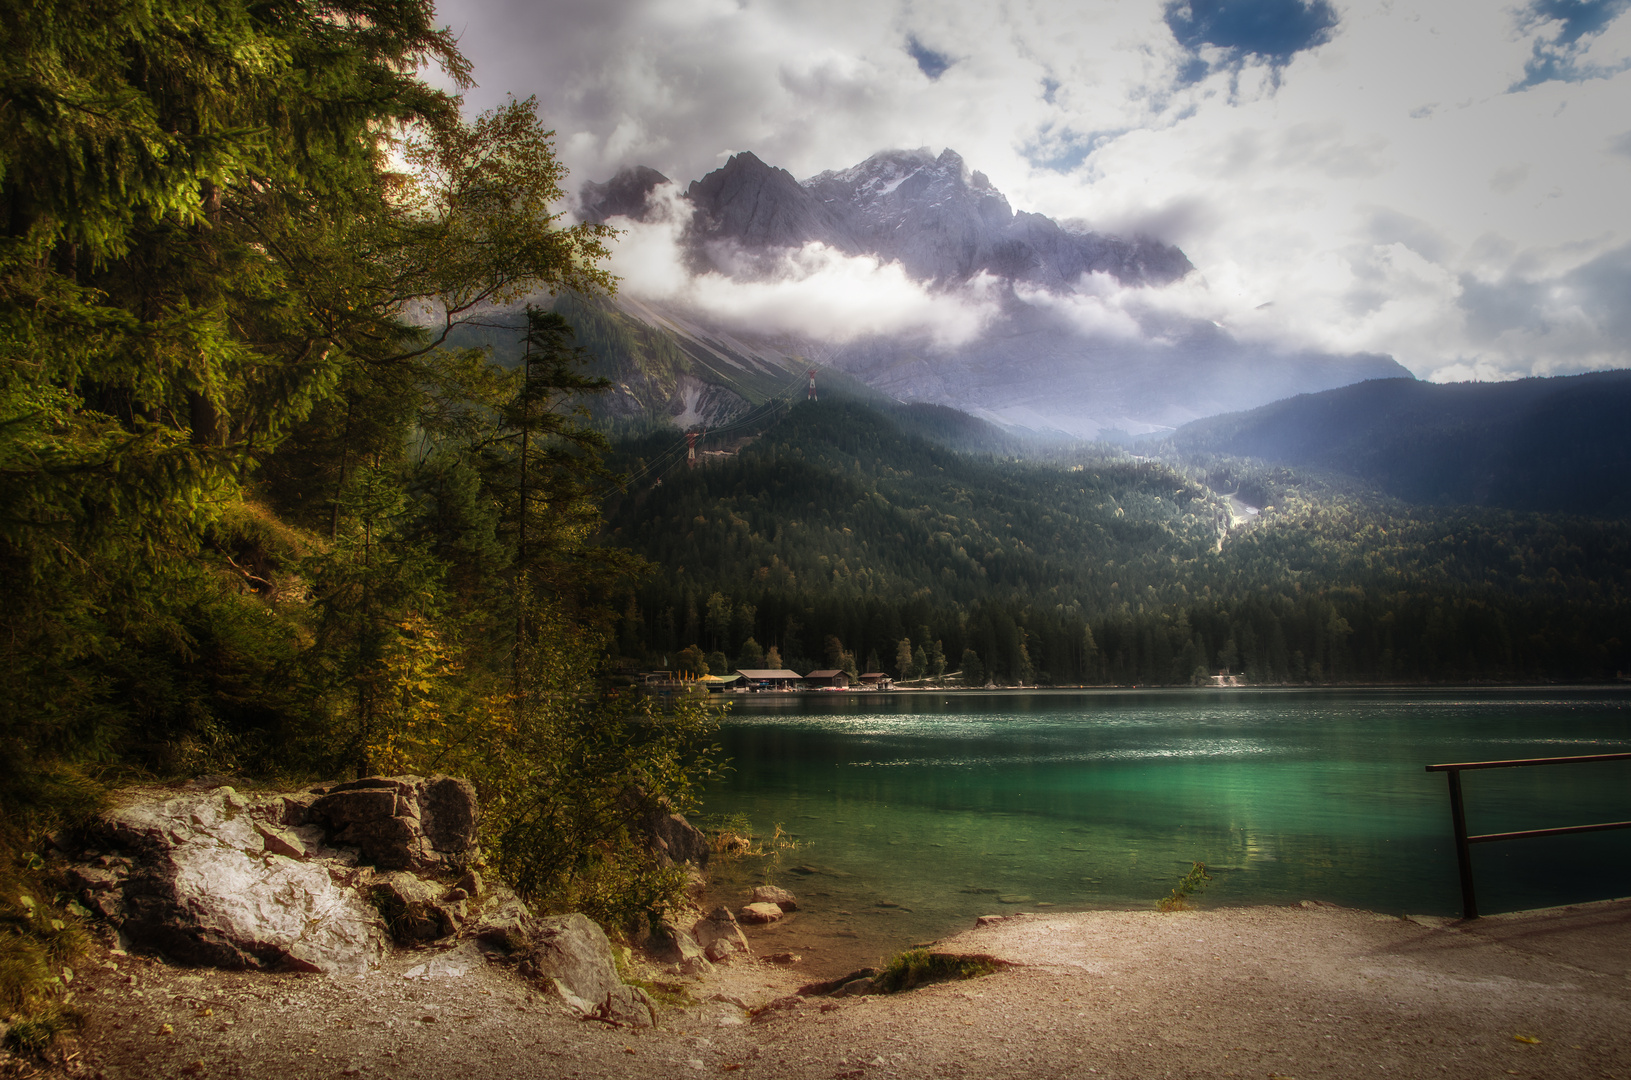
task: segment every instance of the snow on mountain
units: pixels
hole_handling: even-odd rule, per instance
[[[641,298],[651,326],[664,321],[664,305],[685,317],[686,336],[730,333],[741,348],[797,363],[814,356],[895,397],[949,405],[1015,426],[1087,437],[1113,428],[1136,433],[1370,378],[1409,376],[1388,357],[1327,355],[1252,347],[1172,297],[1204,287],[1181,249],[1147,237],[1118,237],[1062,226],[1046,216],[1013,210],[1005,196],[950,148],[937,155],[925,149],[883,151],[854,166],[800,180],[744,151],[722,165],[659,207],[659,189],[669,181],[651,169],[626,170],[606,183],[584,186],[580,214],[588,220],[652,221],[668,213],[679,273],[708,288]],[[857,308],[856,289],[822,288],[846,259],[875,277],[895,266],[891,287],[923,314],[893,322]],[[976,302],[982,309],[955,333],[943,333],[945,313]],[[787,306],[803,304],[820,313],[819,319],[788,319]],[[799,278],[814,265],[829,278]]]

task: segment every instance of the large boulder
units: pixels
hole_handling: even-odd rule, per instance
[[[108,850],[69,871],[88,906],[114,921],[127,939],[181,961],[233,969],[264,967],[360,974],[381,955],[381,923],[375,910],[351,886],[357,873],[340,862],[306,859],[287,853],[291,843],[306,851],[320,844],[320,836],[300,827],[288,831],[280,824],[282,805],[252,802],[225,786],[202,792],[133,791],[103,816],[94,832],[97,844]]]
[[[706,866],[711,850],[706,836],[681,814],[653,811],[642,819],[641,830],[647,838],[649,848],[662,865],[679,865],[689,863],[697,867]]]
[[[439,776],[370,777],[330,787],[306,808],[307,820],[327,825],[330,843],[356,849],[362,860],[382,869],[440,872],[461,871],[480,857],[476,841],[477,802],[474,787],[467,779]]]
[[[604,932],[582,914],[575,914],[534,920],[531,930],[531,949],[519,967],[522,974],[546,983],[566,1006],[582,1017],[638,1027],[653,1026],[655,1012],[643,991],[624,984],[617,972],[610,944]]]

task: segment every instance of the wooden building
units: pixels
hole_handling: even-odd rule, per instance
[[[746,680],[749,689],[758,691],[773,690],[789,690],[804,687],[804,677],[793,671],[786,669],[739,669],[735,674]]]

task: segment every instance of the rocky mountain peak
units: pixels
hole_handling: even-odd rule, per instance
[[[649,167],[637,166],[623,168],[611,179],[602,183],[586,182],[580,190],[580,212],[583,220],[600,224],[613,216],[622,216],[637,220],[644,218],[651,193],[661,184],[669,182],[669,178]]]
[[[814,240],[849,250],[844,223],[816,200],[786,170],[770,166],[749,151],[733,155],[723,167],[690,184],[687,195],[694,208],[693,235],[698,242],[729,241],[748,249],[799,247]]]
[[[984,272],[1005,281],[1060,291],[1071,289],[1084,273],[1107,272],[1127,285],[1161,284],[1180,278],[1194,268],[1178,248],[1146,238],[1125,239],[1062,226],[1043,215],[1015,211],[984,173],[969,170],[962,156],[948,147],[938,154],[925,148],[884,150],[847,169],[823,172],[802,181],[746,151],[732,155],[722,167],[691,183],[686,195],[695,212],[688,235],[693,269],[773,271],[775,253],[816,241],[851,255],[868,255],[899,263],[915,280],[957,284]],[[584,185],[582,202],[590,220],[643,212],[652,189],[667,179],[649,167],[625,170],[606,183]]]

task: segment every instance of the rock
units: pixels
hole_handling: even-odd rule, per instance
[[[320,796],[311,792],[303,792],[282,795],[275,804],[273,822],[286,828],[296,828],[308,825],[310,821],[310,809]]]
[[[596,1007],[592,1014],[593,1018],[619,1026],[642,1027],[655,1027],[655,1010],[649,997],[639,988],[620,984],[610,992],[605,1001]]]
[[[348,824],[331,838],[337,844],[357,848],[363,859],[382,869],[406,869],[421,865],[417,830],[409,819],[395,816]]]
[[[70,865],[63,874],[75,888],[77,898],[90,910],[104,919],[117,920],[123,917],[123,888],[127,873],[127,867],[114,867],[106,865]],[[107,861],[109,856],[100,856],[98,861]]]
[[[976,928],[993,926],[999,924],[1008,920],[1009,916],[1003,915],[983,915],[976,918]]]
[[[473,785],[467,780],[445,776],[371,777],[334,786],[310,804],[308,819],[329,824],[331,843],[356,848],[363,860],[385,870],[460,871],[478,855],[476,844],[476,797]]]
[[[642,1027],[654,1025],[654,1013],[648,998],[636,988],[625,986],[618,977],[609,941],[601,929],[581,914],[575,914],[532,921],[531,948],[520,968],[523,975],[542,981],[551,988],[567,1006],[583,1017]]]
[[[768,903],[757,902],[748,904],[737,914],[740,922],[751,924],[766,924],[779,920],[783,914],[783,910],[776,903]]]
[[[276,826],[257,822],[255,828],[261,835],[265,851],[275,855],[280,855],[300,860],[306,860],[310,854],[309,846],[297,835]]]
[[[782,912],[798,911],[798,904],[794,895],[786,890],[775,886],[763,885],[755,888],[752,895],[752,903],[768,903],[777,905]]]
[[[652,851],[664,865],[691,864],[698,867],[705,866],[711,852],[706,836],[680,814],[654,811],[643,818],[640,824]]]
[[[800,955],[788,952],[766,955],[760,959],[765,963],[785,966],[799,963],[802,959]]]
[[[866,980],[870,988],[871,983],[880,973],[878,969],[869,967],[858,969],[835,979],[803,985],[796,992],[799,996],[812,996],[833,995],[845,986],[857,981]]]
[[[226,968],[279,967],[298,970],[361,973],[380,955],[380,919],[355,891],[336,882],[325,865],[269,852],[246,801],[228,786],[198,792],[136,791],[102,817],[95,829],[109,845],[131,855],[131,869],[110,881],[81,867],[76,872],[96,899],[89,906],[117,922],[126,938],[182,961]],[[252,809],[273,816],[269,805]]]
[[[514,893],[505,886],[493,886],[478,914],[472,919],[467,929],[482,947],[510,953],[526,948],[528,939],[528,927],[533,917],[528,906]]]
[[[433,852],[451,864],[462,864],[475,849],[477,833],[477,800],[474,785],[467,779],[444,776],[434,776],[419,783],[418,801],[421,815],[423,832]]]
[[[718,963],[726,961],[736,954],[751,955],[751,950],[733,914],[725,906],[719,906],[694,924],[691,932],[709,960]]]
[[[866,976],[849,981],[832,991],[830,996],[837,997],[861,996],[874,993],[876,988],[876,977]]]
[[[464,890],[470,897],[479,898],[482,894],[483,881],[480,874],[474,870],[468,870],[455,884],[454,888]]]
[[[656,962],[669,966],[674,974],[697,975],[710,972],[713,967],[704,950],[693,935],[671,921],[665,919],[646,947],[648,953]]]
[[[339,827],[390,818],[395,815],[398,801],[396,785],[380,779],[377,786],[334,791],[315,801],[310,811]],[[372,785],[377,782],[371,779],[357,782]]]
[[[409,943],[434,940],[452,935],[463,921],[464,905],[445,901],[442,887],[405,872],[392,872],[378,877],[369,889],[369,894],[394,939],[400,942]]]

